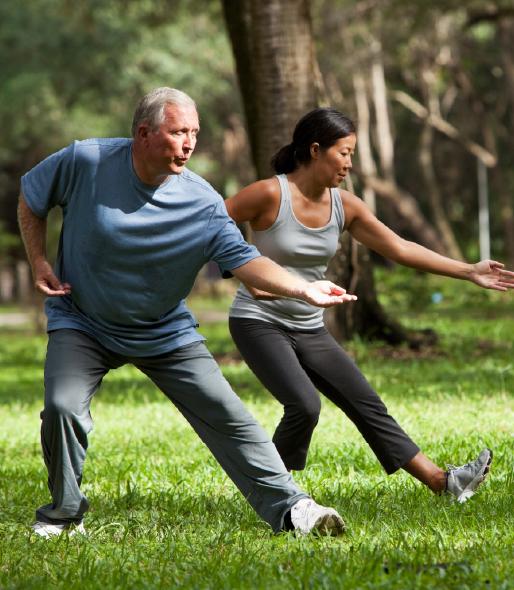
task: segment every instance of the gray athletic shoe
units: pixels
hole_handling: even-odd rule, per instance
[[[345,529],[345,523],[335,509],[324,507],[319,505],[313,500],[309,498],[303,498],[296,503],[291,509],[291,521],[295,529],[299,534],[306,535],[310,533],[316,533],[321,535],[336,536],[342,534]]]
[[[449,466],[447,473],[447,492],[455,496],[458,502],[462,503],[468,500],[475,492],[478,487],[484,480],[489,471],[493,456],[492,451],[488,449],[483,449],[476,460],[459,467]]]
[[[32,530],[36,535],[46,539],[60,535],[66,531],[70,537],[77,534],[86,535],[86,531],[82,522],[76,525],[74,524],[52,524],[40,521],[37,521],[31,526]]]

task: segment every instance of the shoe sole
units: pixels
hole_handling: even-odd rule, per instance
[[[59,531],[39,531],[31,526],[31,532],[39,538],[46,539],[52,539],[63,535],[67,535],[68,537],[81,536],[87,536],[87,532],[83,525],[77,525],[63,529]]]
[[[475,477],[466,487],[457,499],[458,503],[463,503],[467,501],[471,497],[472,497],[477,489],[485,479],[489,472],[493,457],[493,452],[488,448],[489,456],[488,460],[481,470]]]
[[[317,520],[312,529],[312,532],[316,534],[326,536],[338,536],[344,533],[345,529],[345,524],[343,520],[337,515],[333,514],[327,514],[322,516]]]

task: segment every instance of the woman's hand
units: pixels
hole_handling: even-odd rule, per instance
[[[485,288],[502,291],[506,291],[510,289],[514,289],[514,272],[504,269],[504,264],[491,260],[483,260],[473,265],[470,275],[469,280],[478,285]]]

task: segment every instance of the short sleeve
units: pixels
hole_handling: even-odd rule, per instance
[[[205,251],[206,258],[215,261],[218,265],[222,274],[237,268],[258,257],[261,255],[257,249],[246,242],[237,226],[228,215],[224,206],[223,202],[220,197],[220,202],[215,204],[208,224]]]
[[[69,197],[73,177],[74,159],[74,143],[51,155],[39,163],[21,178],[21,189],[26,202],[35,215],[42,218],[46,217],[50,209],[58,205],[64,208]]]

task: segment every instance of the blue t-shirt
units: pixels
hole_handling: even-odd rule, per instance
[[[196,322],[184,302],[200,269],[209,260],[214,260],[223,271],[230,271],[261,255],[254,247],[248,245],[227,213],[222,199],[204,179],[186,169],[179,175],[172,175],[159,187],[144,185],[133,170],[131,153],[132,139],[112,138],[76,142],[47,158],[22,177],[22,191],[28,206],[39,217],[44,218],[53,206],[62,206],[63,222],[55,271],[58,278],[72,286],[71,296],[47,298],[45,306],[48,319],[48,331],[64,328],[78,329],[91,334],[111,351],[130,356],[154,356],[203,339],[196,331]]]

